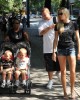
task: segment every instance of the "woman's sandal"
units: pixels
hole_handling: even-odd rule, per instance
[[[63,100],[68,100],[69,99],[67,95],[63,97],[65,99]]]
[[[73,100],[76,100],[76,97],[74,92],[69,98]]]

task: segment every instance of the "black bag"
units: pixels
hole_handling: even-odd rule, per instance
[[[56,16],[54,16],[53,19],[54,24],[56,24],[57,23]]]

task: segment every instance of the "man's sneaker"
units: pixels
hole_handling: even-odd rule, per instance
[[[16,81],[15,84],[15,86],[19,87],[17,86],[19,86],[19,82]]]
[[[50,80],[47,85],[48,90],[49,89],[52,89],[53,82],[54,81]]]
[[[5,87],[6,83],[2,83],[1,86],[3,89]]]

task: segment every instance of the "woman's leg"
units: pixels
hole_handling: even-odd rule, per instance
[[[75,97],[74,90],[75,81],[75,77],[76,73],[75,74],[76,64],[76,57],[74,56],[68,56],[68,59],[70,71],[70,77],[71,89],[71,97],[74,98]]]
[[[67,97],[66,88],[66,57],[64,56],[58,56],[58,58],[60,66],[61,74],[61,78],[63,89],[64,93],[64,97]]]

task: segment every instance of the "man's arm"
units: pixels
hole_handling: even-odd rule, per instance
[[[49,31],[55,27],[55,24],[52,25],[44,29],[40,32],[40,35],[44,35],[45,34]]]
[[[24,32],[24,34],[25,40],[29,42],[29,36],[27,32]]]

